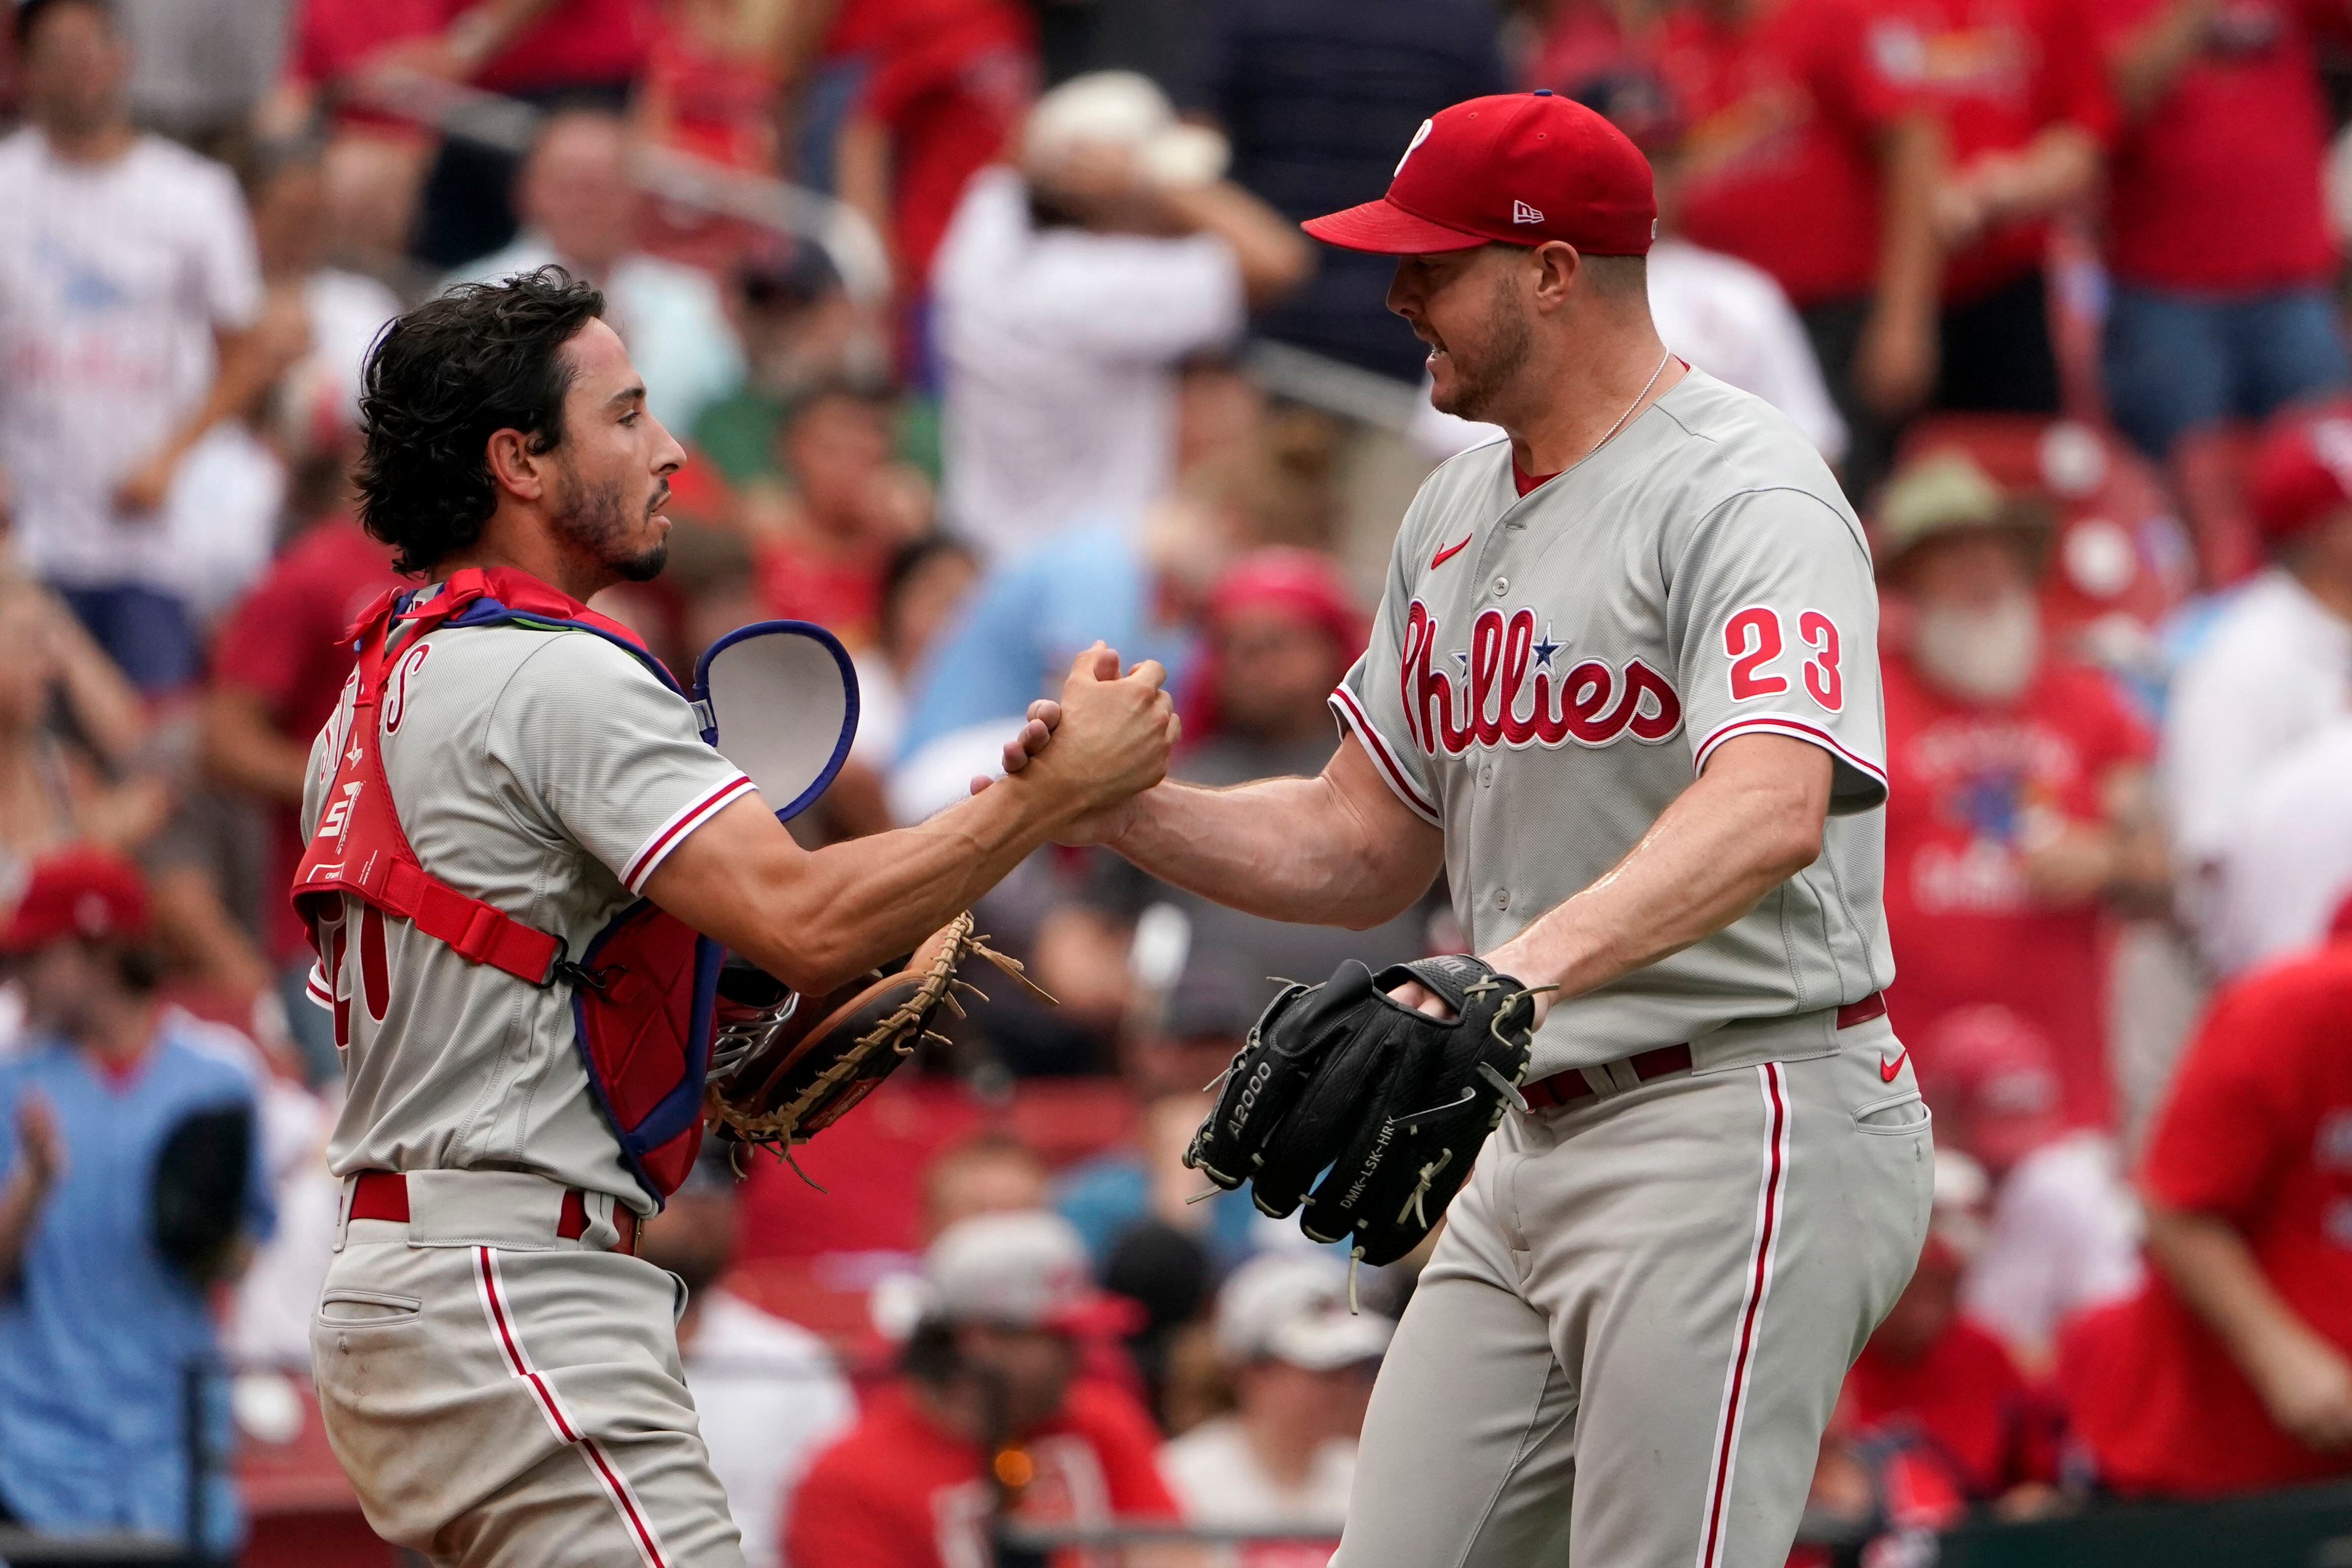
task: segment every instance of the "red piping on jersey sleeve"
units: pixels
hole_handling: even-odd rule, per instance
[[[1744,715],[1727,721],[1700,742],[1695,753],[1694,772],[1702,771],[1711,752],[1726,741],[1741,732],[1755,731],[1781,733],[1819,745],[1865,775],[1884,789],[1887,783],[1884,767],[1863,758],[1843,746],[1828,731],[1794,716],[1769,713]]]
[[[1376,767],[1391,790],[1416,815],[1434,826],[1444,826],[1434,804],[1429,801],[1402,767],[1385,738],[1380,734],[1350,689],[1343,685],[1334,690],[1329,702],[1342,721],[1357,731],[1376,763]]]
[[[740,774],[681,810],[657,830],[625,865],[621,879],[632,893],[642,892],[643,883],[687,836],[728,805],[756,788],[749,778]]]

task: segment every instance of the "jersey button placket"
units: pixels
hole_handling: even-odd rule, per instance
[[[1507,595],[1509,587],[1509,581],[1507,575],[1498,574],[1495,579],[1492,585],[1492,592],[1495,597],[1501,598]]]

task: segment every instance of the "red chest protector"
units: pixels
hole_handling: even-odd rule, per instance
[[[571,984],[576,1041],[592,1089],[634,1174],[657,1205],[685,1179],[701,1142],[704,1080],[712,1043],[715,990],[723,954],[720,946],[641,898],[622,910],[574,960],[562,941],[443,882],[423,868],[400,825],[379,751],[385,681],[416,638],[439,626],[532,626],[588,631],[626,649],[675,692],[677,684],[630,630],[524,573],[494,567],[456,572],[439,595],[412,609],[413,592],[387,592],[352,629],[360,651],[352,718],[319,824],[296,872],[291,896],[334,989],[338,1044],[348,1045],[350,1005],[338,979],[347,950],[346,896],[361,904],[359,1002],[381,1021],[391,997],[383,920],[399,916],[473,963],[488,964],[541,989]]]

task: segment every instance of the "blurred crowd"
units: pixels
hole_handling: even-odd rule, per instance
[[[2100,1496],[2210,1496],[2352,1473],[2352,419],[2340,268],[2352,207],[2346,7],[2336,0],[16,0],[0,171],[0,1524],[186,1533],[224,1561],[241,1540],[236,1458],[298,1440],[310,1317],[339,1201],[321,1154],[341,1071],[284,894],[309,748],[351,666],[338,633],[396,576],[349,509],[366,349],[384,321],[444,285],[556,263],[604,288],[660,419],[686,443],[667,575],[600,600],[681,673],[726,629],[778,616],[826,626],[855,655],[861,721],[848,767],[794,831],[817,843],[922,819],[991,769],[1004,728],[1096,638],[1169,668],[1185,723],[1177,773],[1211,784],[1319,770],[1338,743],[1325,699],[1353,659],[1402,506],[1433,463],[1494,435],[1426,406],[1421,346],[1385,310],[1386,259],[1309,247],[1294,221],[1376,196],[1425,115],[1476,93],[1547,88],[1608,113],[1652,159],[1662,212],[1649,288],[1668,345],[1786,412],[1836,467],[1872,531],[1885,598],[1892,1012],[1939,1124],[1936,1224],[1917,1278],[1856,1365],[1820,1463],[1816,1511],[1881,1535],[2077,1508]],[[1097,852],[1043,852],[982,904],[980,921],[1061,1003],[1000,994],[787,1168],[705,1166],[645,1239],[693,1289],[680,1345],[754,1564],[963,1568],[994,1529],[1179,1520],[1302,1538],[1143,1562],[1321,1563],[1346,1504],[1355,1429],[1415,1262],[1365,1273],[1182,1171],[1177,1154],[1276,979],[1461,947],[1444,889],[1373,931],[1284,926],[1232,912]]]

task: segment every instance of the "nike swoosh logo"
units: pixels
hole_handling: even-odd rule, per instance
[[[1895,1079],[1908,1055],[1907,1046],[1890,1060],[1883,1057],[1879,1068],[1883,1082],[1891,1084]]]
[[[1467,546],[1475,536],[1475,532],[1454,545],[1439,549],[1433,557],[1431,563],[1432,571],[1443,564]]]

